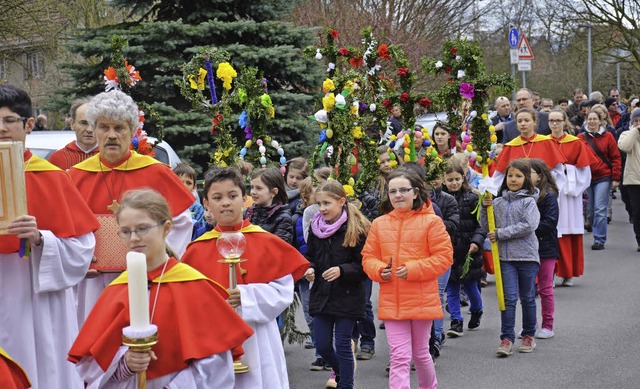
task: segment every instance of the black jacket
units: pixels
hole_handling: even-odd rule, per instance
[[[247,219],[253,224],[261,227],[265,230],[278,236],[286,242],[292,245],[293,239],[293,229],[292,218],[287,205],[278,204],[265,207],[259,205],[255,205],[247,209],[245,217]]]
[[[455,248],[455,238],[457,234],[460,221],[460,217],[457,203],[454,197],[448,193],[442,191],[442,186],[431,191],[431,199],[440,209],[442,213],[442,218],[447,231],[451,238],[452,242]]]
[[[541,259],[546,258],[558,258],[559,256],[558,240],[557,235],[557,228],[559,213],[557,198],[553,193],[547,192],[546,196],[542,199],[539,199],[537,204],[540,214],[540,221],[535,233],[538,239],[539,245],[539,256]]]
[[[480,225],[476,214],[471,214],[475,210],[479,200],[477,195],[470,191],[461,190],[452,194],[458,205],[459,215],[460,221],[454,249],[454,263],[451,270],[450,278],[458,282],[480,279],[483,274],[482,268],[483,260],[481,254],[484,241],[486,237],[486,233]],[[459,278],[462,274],[464,265],[471,243],[475,243],[478,247],[479,251],[472,255],[472,259],[470,265],[469,270],[464,279]]]
[[[335,234],[325,239],[318,238],[310,227],[306,256],[315,272],[315,280],[310,291],[309,314],[314,315],[323,314],[356,319],[365,318],[365,281],[366,275],[362,267],[362,256],[361,252],[365,244],[366,236],[362,236],[356,247],[342,247],[347,228],[346,221]],[[339,278],[332,282],[325,281],[322,276],[323,272],[334,266],[340,266],[341,274]]]
[[[381,203],[379,192],[375,191],[363,191],[358,197],[362,205],[360,209],[361,213],[370,221],[372,221],[380,215],[380,201]]]

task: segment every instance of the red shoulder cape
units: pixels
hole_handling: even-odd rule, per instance
[[[563,138],[557,138],[551,137],[558,147],[559,150],[567,160],[566,163],[580,168],[587,167],[593,163],[593,153],[588,150],[589,147],[583,139],[569,134],[564,134]]]
[[[24,157],[26,165],[25,178],[27,198],[27,207],[29,215],[36,217],[38,229],[52,231],[55,236],[61,238],[77,237],[98,230],[99,224],[95,217],[71,181],[67,173],[46,161],[34,155],[27,150]],[[11,253],[18,252],[19,246],[19,239],[14,235],[1,235],[0,240],[0,253]]]
[[[242,257],[248,259],[237,268],[237,279],[239,284],[262,283],[268,283],[289,274],[296,280],[300,279],[309,266],[309,262],[293,247],[276,236],[265,231],[245,233],[246,243],[246,249]],[[208,232],[189,245],[181,260],[197,269],[211,279],[228,288],[229,284],[229,266],[218,262],[222,257],[216,247],[216,234],[220,231],[234,231],[251,226],[249,222],[245,220],[241,224],[231,227],[218,226],[216,230]]]
[[[502,151],[498,157],[498,165],[495,170],[505,173],[508,165],[511,161],[520,158],[538,158],[544,160],[549,168],[553,169],[557,164],[566,163],[566,158],[562,155],[553,141],[547,136],[536,134],[533,138],[525,139],[520,136],[505,144]]]
[[[158,343],[152,348],[159,359],[150,363],[147,375],[150,380],[185,369],[191,359],[200,359],[232,349],[241,350],[242,343],[254,332],[231,307],[225,300],[229,295],[222,287],[208,279],[200,279],[175,282],[161,282],[155,315],[152,321],[158,328]],[[77,364],[83,357],[92,356],[105,372],[122,343],[122,329],[130,324],[127,284],[118,284],[112,283],[103,292],[87,319],[69,352],[68,360]],[[162,271],[162,267],[148,272],[148,279],[151,283],[149,308],[151,313],[158,285],[157,280]],[[170,258],[165,274],[180,262]],[[199,274],[195,269],[189,268],[193,272]]]
[[[165,165],[150,157],[131,152],[128,157],[114,166],[100,160],[100,153],[72,167],[69,171],[71,178],[91,209],[96,214],[111,214],[107,208],[112,202],[109,191],[119,203],[124,193],[131,189],[150,188],[156,190],[167,200],[173,217],[178,215],[188,209],[194,202],[193,196],[179,179],[171,170],[169,166]]]
[[[63,170],[67,170],[74,165],[83,161],[99,152],[99,148],[97,147],[87,153],[82,150],[77,146],[76,141],[72,141],[63,148],[55,152],[48,158],[49,162]]]
[[[20,366],[8,356],[1,347],[0,349],[0,388],[7,389],[23,389],[31,387],[31,384],[26,374]]]

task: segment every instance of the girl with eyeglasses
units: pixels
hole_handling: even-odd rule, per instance
[[[369,277],[380,284],[379,307],[378,311],[379,319],[384,320],[390,349],[390,364],[389,385],[391,389],[410,387],[410,363],[413,359],[417,371],[419,388],[437,388],[436,372],[429,350],[429,340],[433,320],[444,318],[438,290],[437,278],[448,270],[452,263],[453,249],[443,221],[434,213],[421,177],[412,170],[400,168],[388,174],[388,202],[393,207],[392,211],[374,220],[363,251],[363,267]]]
[[[122,329],[130,323],[127,278],[126,271],[106,288],[85,322],[69,353],[69,360],[75,363],[80,376],[89,387],[137,388],[137,373],[147,371],[147,388],[178,387],[182,388],[233,387],[235,383],[233,358],[242,354],[240,345],[254,333],[250,328],[225,300],[230,295],[225,289],[188,265],[180,262],[165,241],[171,227],[171,214],[166,200],[157,192],[150,188],[125,192],[116,217],[120,228],[119,233],[128,250],[146,254],[149,285],[150,322],[158,326],[159,342],[148,352],[133,351],[122,345]],[[210,331],[211,323],[216,323],[216,334]]]
[[[584,272],[584,251],[583,247],[584,221],[582,214],[582,197],[585,190],[589,187],[591,180],[591,171],[590,166],[594,157],[588,145],[577,137],[567,132],[567,115],[562,109],[549,112],[549,125],[552,131],[551,137],[560,152],[567,159],[563,169],[566,183],[563,189],[558,191],[559,217],[557,226],[560,237],[558,241],[560,255],[557,264],[556,275],[562,278],[562,286],[572,286],[575,277],[581,276]]]

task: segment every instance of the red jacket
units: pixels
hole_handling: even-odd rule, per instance
[[[594,162],[590,165],[591,169],[592,181],[598,180],[607,177],[612,177],[612,181],[619,181],[621,176],[621,158],[617,143],[611,132],[605,131],[601,134],[596,132],[595,134],[586,132],[581,133],[577,136],[585,140],[588,146],[587,148],[593,152]],[[608,159],[612,167],[610,168],[597,154],[593,149],[589,141],[591,141],[601,153],[603,155]]]

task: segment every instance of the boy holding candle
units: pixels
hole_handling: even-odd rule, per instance
[[[242,214],[245,189],[242,177],[237,170],[228,168],[214,168],[205,175],[204,205],[212,212],[217,222],[215,229],[206,233],[189,245],[182,261],[193,266],[211,279],[221,284],[225,287],[229,287],[229,266],[218,261],[223,258],[216,248],[216,240],[224,231],[239,231],[245,233],[246,243],[246,250],[242,256],[247,260],[237,267],[238,289],[229,290],[230,296],[227,300],[256,333],[243,344],[245,354],[241,361],[249,367],[249,372],[236,377],[235,388],[289,388],[285,357],[279,331],[275,319],[293,302],[294,282],[302,277],[309,265],[308,261],[294,248],[277,237],[243,219]]]
[[[98,222],[76,189],[66,173],[48,162],[25,150],[24,155],[24,167],[16,174],[24,174],[26,185],[26,198],[28,214],[17,217],[8,225],[8,234],[0,236],[0,344],[17,364],[23,367],[31,382],[33,388],[82,388],[81,380],[71,365],[64,360],[67,351],[78,330],[72,287],[83,279],[91,261],[95,244],[94,232],[98,227]],[[25,91],[10,85],[0,85],[0,142],[23,142],[34,127],[31,99]]]
[[[213,388],[230,388],[234,386],[233,357],[241,354],[240,346],[253,332],[225,301],[229,294],[220,286],[186,264],[178,262],[173,252],[166,244],[165,240],[171,228],[171,214],[166,200],[151,188],[127,192],[124,196],[117,217],[120,235],[130,252],[127,259],[130,270],[123,273],[105,289],[86,321],[69,353],[69,360],[77,364],[77,369],[89,388],[136,388],[138,373],[147,372],[147,388],[178,388],[182,389]],[[151,335],[130,336],[131,330],[141,334],[149,329],[149,324],[157,326],[158,341],[149,352],[134,351],[122,345],[123,328],[129,338],[137,338]],[[134,267],[135,258],[129,258],[138,252],[146,256],[146,270],[143,262]],[[142,270],[147,276],[136,282],[135,272]],[[215,323],[216,328],[224,337],[211,331],[211,323]],[[147,293],[147,281],[151,286]],[[232,349],[238,353],[232,356]]]

